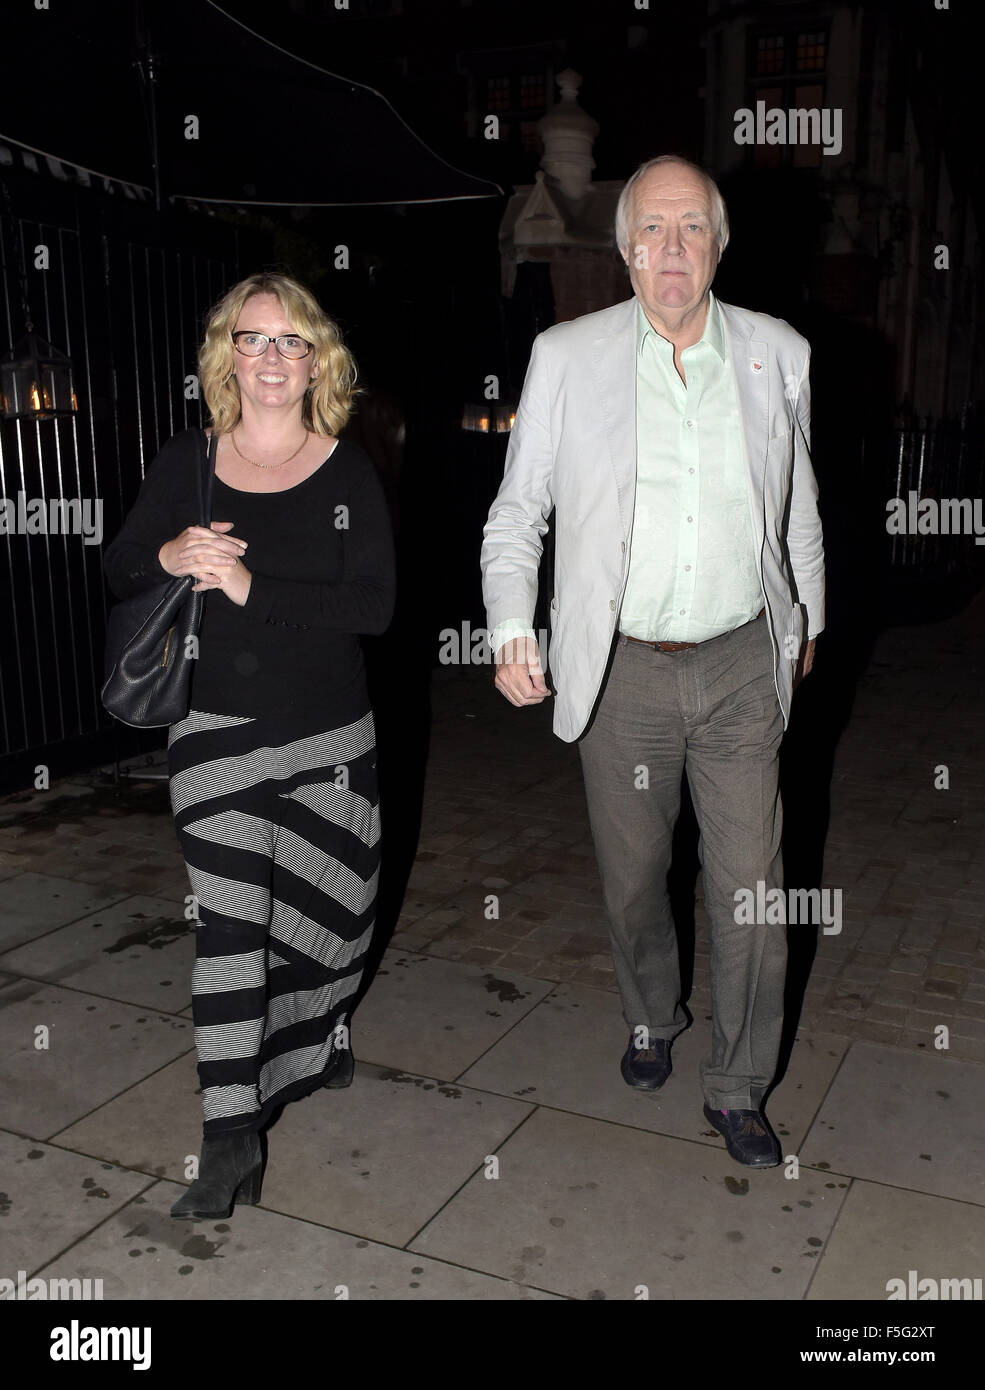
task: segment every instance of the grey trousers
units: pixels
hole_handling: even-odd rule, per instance
[[[705,1100],[712,1108],[757,1108],[775,1073],[782,1021],[786,954],[786,926],[736,923],[736,889],[783,887],[780,848],[782,815],[778,787],[778,752],[784,726],[773,680],[773,657],[767,622],[763,617],[687,651],[666,654],[618,636],[610,672],[593,722],[579,744],[593,838],[598,861],[624,1018],[631,1029],[645,1025],[653,1037],[670,1040],[684,1028],[677,941],[667,886],[673,830],[679,811],[682,768],[686,772],[700,830],[699,851],[709,928],[713,1027],[712,1052],[700,1065]]]

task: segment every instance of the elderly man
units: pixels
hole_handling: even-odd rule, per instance
[[[704,170],[673,155],[644,163],[625,185],[617,208],[616,235],[635,295],[631,300],[546,330],[534,344],[499,493],[489,513],[482,553],[484,595],[497,663],[496,688],[518,708],[549,697],[532,625],[542,540],[552,508],[557,522],[549,665],[556,689],[553,729],[565,741],[578,741],[619,989],[631,1038],[620,1067],[629,1086],[656,1091],[671,1073],[671,1041],[686,1025],[667,876],[684,771],[699,821],[704,897],[709,922],[713,1021],[711,1054],[700,1064],[706,1116],[739,1164],[764,1168],[780,1162],[780,1147],[761,1110],[777,1066],[786,960],[785,927],[738,910],[738,901],[776,902],[781,881],[778,752],[795,684],[812,666],[815,636],[823,629],[823,546],[809,447],[809,345],[787,323],[717,301],[710,289],[729,232],[720,190]]]

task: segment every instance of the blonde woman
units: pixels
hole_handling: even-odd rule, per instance
[[[306,288],[282,274],[254,274],[228,291],[211,315],[200,357],[201,385],[218,440],[212,528],[195,525],[201,432],[187,429],[168,440],[149,469],[135,505],[105,558],[107,577],[120,598],[169,576],[193,575],[206,595],[188,716],[170,728],[168,748],[171,804],[199,915],[191,993],[205,1126],[198,1177],[172,1209],[175,1218],[228,1217],[236,1201],[257,1202],[263,1165],[262,1132],[275,1109],[323,1085],[348,1085],[352,1064],[345,1023],[373,930],[380,847],[374,720],[368,701],[358,634],[385,631],[394,602],[393,546],[386,505],[371,461],[357,445],[337,439],[350,414],[357,372],[338,330]]]

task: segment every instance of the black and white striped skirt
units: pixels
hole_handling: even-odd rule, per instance
[[[276,1107],[321,1086],[347,1044],[345,1021],[360,980],[373,929],[380,856],[380,832],[373,713],[330,731],[287,716],[245,718],[193,712],[170,728],[168,745],[171,803],[196,905],[196,961],[192,980],[193,1014],[206,1137],[259,1128]]]

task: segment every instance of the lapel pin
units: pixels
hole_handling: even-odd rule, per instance
[[[750,359],[750,364],[752,371],[759,373],[763,368],[763,361],[756,359]]]

